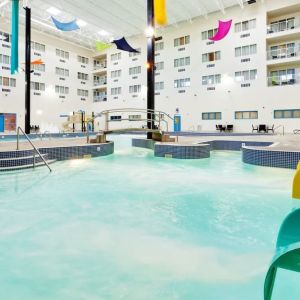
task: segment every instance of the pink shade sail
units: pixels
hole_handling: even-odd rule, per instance
[[[219,25],[217,33],[211,38],[208,39],[214,41],[219,41],[225,38],[228,34],[231,28],[232,22],[232,20],[226,21],[220,21],[219,19]]]

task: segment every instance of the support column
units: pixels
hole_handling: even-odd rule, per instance
[[[25,18],[26,16],[25,23],[26,30],[25,35],[25,133],[28,134],[30,133],[31,119],[31,10],[29,7],[25,7]]]
[[[155,35],[147,37],[147,110],[154,110],[155,108]],[[147,24],[148,28],[154,28],[155,25],[154,20],[154,0],[147,0]],[[154,118],[154,114],[148,111],[147,116],[148,121],[147,124],[148,129],[154,129],[154,120],[150,121],[148,120]],[[146,138],[151,139],[152,137],[152,133],[148,133]]]

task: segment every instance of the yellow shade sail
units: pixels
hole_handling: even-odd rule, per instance
[[[154,5],[155,23],[162,26],[163,26],[167,24],[167,20],[166,5],[166,0],[154,0]]]

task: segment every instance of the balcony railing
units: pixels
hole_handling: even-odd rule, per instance
[[[107,83],[107,79],[102,79],[104,80],[94,81],[94,86],[100,86],[108,84]]]
[[[94,65],[94,70],[105,69],[107,68],[107,62],[102,62],[104,63],[101,63]]]
[[[267,33],[270,34],[278,32],[281,32],[295,29],[300,27],[300,18],[297,18],[293,19],[287,20],[275,22],[267,26]]]
[[[96,102],[100,102],[107,101],[107,95],[102,95],[98,96],[94,96],[94,97],[93,101]]]
[[[273,50],[271,50],[267,51],[267,59],[270,60],[274,60],[287,58],[298,57],[300,56],[300,50],[296,50],[296,47],[292,47],[294,48],[284,48]]]
[[[275,76],[270,76],[267,78],[268,84],[268,86],[282,86],[298,84],[300,83],[300,73],[298,74],[281,75]]]

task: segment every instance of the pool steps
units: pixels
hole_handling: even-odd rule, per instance
[[[46,166],[42,159],[37,153],[35,156],[31,150],[31,155],[28,154],[28,152],[20,151],[21,152],[16,152],[16,156],[14,157],[8,157],[0,158],[0,172],[9,171],[20,170],[38,167],[42,166]],[[41,155],[45,160],[48,164],[54,163],[57,160],[51,159],[49,159],[48,154],[41,154]]]

